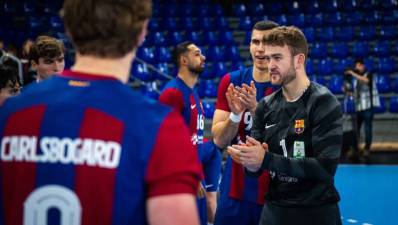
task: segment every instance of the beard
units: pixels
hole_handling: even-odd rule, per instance
[[[284,74],[282,74],[281,83],[282,87],[284,85],[286,85],[296,78],[296,72],[293,67],[294,66],[290,66],[289,70]]]
[[[199,65],[195,67],[193,66],[189,66],[188,69],[189,71],[198,75],[202,73],[205,69],[205,68]]]

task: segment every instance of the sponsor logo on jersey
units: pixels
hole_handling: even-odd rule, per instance
[[[71,80],[68,82],[69,86],[80,87],[87,87],[91,84],[89,82],[83,81]]]
[[[86,138],[75,138],[43,137],[39,139],[34,136],[4,136],[1,141],[1,161],[27,162],[46,163],[51,163],[72,164],[79,165],[96,166],[110,169],[115,168],[119,165],[121,152],[121,146],[118,142]]]
[[[293,154],[293,158],[301,158],[305,157],[305,143],[302,141],[295,141],[294,143]]]
[[[300,120],[295,120],[295,124],[294,129],[295,127],[295,133],[300,134],[303,132],[304,132],[305,127],[304,120],[305,119],[298,119]]]

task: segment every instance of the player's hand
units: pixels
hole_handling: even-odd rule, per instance
[[[206,193],[205,187],[202,185],[202,182],[199,182],[198,191],[197,195],[199,199],[204,198]]]
[[[228,86],[228,88],[226,94],[228,105],[230,109],[234,114],[238,114],[242,113],[245,109],[240,99],[239,98],[239,91],[234,87],[232,83]]]
[[[265,143],[261,143],[251,137],[247,137],[246,144],[242,145],[233,145],[229,147],[228,148],[228,152],[235,161],[239,162],[244,166],[250,171],[253,172],[257,172],[261,167],[265,154],[268,150],[268,145]]]
[[[353,76],[354,72],[352,70],[348,70],[347,71],[346,70],[344,74],[346,75],[350,75]]]
[[[254,81],[250,81],[250,86],[246,84],[244,84],[243,83],[242,88],[239,89],[239,97],[244,107],[249,110],[253,115],[257,106],[257,101],[256,97],[257,93],[257,90],[255,86]]]

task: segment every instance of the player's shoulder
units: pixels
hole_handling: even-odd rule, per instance
[[[245,68],[233,71],[229,73],[231,83],[233,83],[236,85],[240,85],[243,83],[248,83],[253,79],[253,75],[252,74],[253,69],[252,67],[248,67],[246,68]]]
[[[264,105],[265,104],[270,105],[277,104],[278,100],[282,97],[282,89],[280,88],[278,89],[272,93],[262,98],[264,99],[260,100],[262,101]]]
[[[330,90],[324,86],[315,82],[311,82],[309,87],[309,91],[310,93],[308,96],[307,102],[310,104],[312,104],[318,102],[328,102],[332,101],[334,102],[338,102],[338,101],[337,97],[333,94],[332,94]]]

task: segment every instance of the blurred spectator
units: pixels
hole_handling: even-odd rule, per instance
[[[25,86],[30,83],[31,83],[36,80],[36,73],[34,69],[33,69],[29,60],[30,49],[34,43],[33,40],[29,39],[26,39],[22,46],[21,59],[20,59],[23,66],[24,86]]]
[[[21,86],[18,75],[17,70],[15,67],[8,65],[0,64],[0,99],[3,99],[9,97],[14,96],[20,93]]]
[[[29,53],[29,59],[32,67],[35,72],[36,70],[36,81],[39,82],[48,78],[63,71],[65,66],[64,54],[65,50],[64,46],[62,42],[52,37],[46,36],[39,36],[35,41],[31,47]]]

